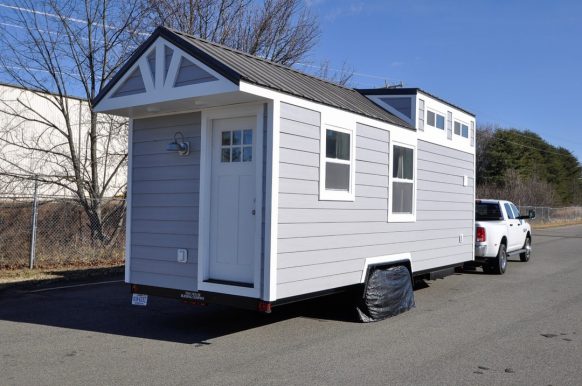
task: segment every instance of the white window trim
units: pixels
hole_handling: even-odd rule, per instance
[[[352,128],[348,128],[340,127],[322,122],[320,129],[320,153],[319,198],[321,200],[338,201],[355,201],[355,170],[356,148],[355,144],[356,134],[355,123]],[[349,161],[337,159],[329,159],[329,162],[341,164],[350,164],[350,174],[349,191],[329,190],[325,188],[326,172],[326,162],[328,162],[326,155],[326,130],[328,129],[349,134],[350,136],[350,159]]]
[[[425,107],[426,113],[427,114],[426,119],[425,125],[431,127],[444,131],[446,134],[446,115],[434,109]],[[434,126],[429,124],[428,121],[428,112],[431,112],[435,114],[435,125]],[[443,120],[444,124],[442,129],[436,126],[437,122],[437,117],[436,115],[439,115],[443,117]]]
[[[453,125],[453,134],[461,138],[463,138],[467,140],[470,140],[470,124],[467,123],[463,121],[456,119],[455,118]],[[455,123],[459,123],[461,125],[459,134],[456,134],[454,130],[454,125]],[[467,127],[467,137],[463,136],[462,133],[462,127],[463,125]]]
[[[416,210],[417,204],[416,200],[417,196],[417,146],[409,144],[391,140],[390,147],[389,170],[389,182],[388,213],[388,222],[416,222]],[[413,150],[413,179],[411,183],[408,179],[393,178],[393,171],[394,163],[393,159],[394,151],[394,146],[408,148]],[[393,213],[392,207],[393,189],[393,182],[404,182],[413,184],[412,195],[413,193],[412,202],[412,213]]]

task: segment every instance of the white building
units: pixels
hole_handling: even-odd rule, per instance
[[[3,197],[32,195],[34,188],[34,175],[38,175],[40,180],[50,180],[56,183],[43,182],[39,183],[39,193],[45,195],[70,196],[74,194],[65,186],[73,186],[74,172],[71,153],[75,155],[79,160],[84,178],[88,179],[91,174],[90,164],[89,107],[86,100],[74,97],[63,98],[62,104],[66,107],[69,116],[68,123],[59,107],[59,96],[31,91],[15,85],[0,84],[0,193]],[[98,128],[97,155],[99,181],[100,189],[105,189],[105,196],[124,194],[126,179],[126,168],[124,162],[126,152],[127,134],[125,120],[102,114],[99,118]]]

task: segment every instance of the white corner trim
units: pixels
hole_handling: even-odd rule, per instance
[[[368,273],[369,266],[400,261],[406,261],[410,262],[412,270],[412,264],[411,253],[407,252],[404,253],[389,255],[380,256],[367,258],[365,259],[361,278],[360,283],[365,283],[366,278]]]
[[[279,203],[278,205],[279,192],[280,126],[280,100],[273,100],[269,105],[268,123],[267,128],[267,164],[266,195],[267,199],[266,208],[267,208],[265,221],[269,235],[265,237],[266,243],[265,257],[267,260],[265,268],[265,289],[264,300],[273,301],[277,300],[277,279],[278,257],[278,225]]]
[[[126,234],[125,257],[125,282],[130,284],[131,276],[131,267],[130,263],[131,257],[131,239],[132,231],[131,233],[132,215],[132,190],[133,152],[133,130],[134,120],[129,118],[128,127],[128,151],[126,197]]]

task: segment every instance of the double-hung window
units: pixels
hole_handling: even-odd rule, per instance
[[[415,178],[414,174],[415,166],[415,148],[408,146],[394,144],[392,147],[391,190],[389,221],[415,221]]]
[[[428,110],[427,113],[427,124],[430,126],[443,130],[445,129],[445,119],[444,115]]]
[[[329,200],[354,200],[354,162],[353,131],[332,127],[326,127],[322,132],[322,151],[320,177],[320,199]]]

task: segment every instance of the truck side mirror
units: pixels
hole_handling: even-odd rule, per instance
[[[536,215],[536,214],[535,210],[531,209],[528,212],[528,217],[531,219],[535,219]]]

